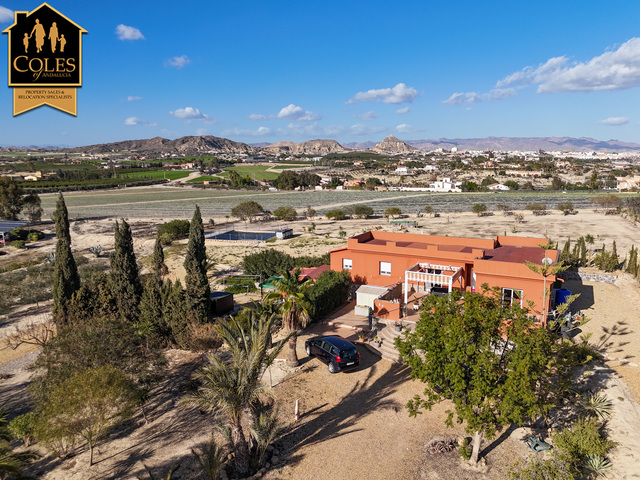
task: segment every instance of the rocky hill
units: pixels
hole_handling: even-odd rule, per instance
[[[276,154],[278,153],[287,154],[300,154],[323,155],[334,153],[340,153],[345,152],[348,150],[334,140],[324,139],[316,139],[298,143],[287,141],[278,142],[262,148],[263,151]]]
[[[379,153],[389,154],[406,153],[417,151],[418,149],[400,140],[393,136],[388,136],[369,150]]]
[[[223,138],[211,136],[188,136],[173,140],[157,137],[151,139],[133,140],[71,148],[62,150],[74,153],[86,153],[90,154],[113,153],[162,154],[195,155],[211,153],[254,154],[257,150],[244,143],[236,142]]]

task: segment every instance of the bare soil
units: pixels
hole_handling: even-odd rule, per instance
[[[309,358],[302,351],[304,336],[298,342],[302,367],[292,372],[278,364],[264,380],[274,384],[274,392],[281,405],[285,429],[276,446],[282,451],[282,462],[266,475],[266,479],[311,479],[319,476],[382,479],[502,479],[511,464],[531,453],[521,440],[525,430],[506,431],[483,447],[487,463],[486,469],[469,470],[455,453],[431,457],[423,449],[433,435],[463,435],[460,425],[451,430],[444,426],[446,402],[415,418],[409,417],[404,406],[409,398],[422,392],[422,384],[409,380],[405,369],[377,358],[361,346],[362,366],[355,371],[330,375],[324,364]],[[206,439],[214,428],[211,417],[179,404],[190,373],[200,365],[201,355],[169,350],[169,369],[165,380],[153,394],[146,424],[141,412],[108,436],[96,449],[97,464],[89,468],[87,448],[78,444],[77,455],[63,460],[45,456],[35,464],[31,472],[44,479],[133,479],[144,474],[144,464],[160,479],[171,465],[181,464],[172,479],[201,479],[189,449]],[[614,414],[609,424],[610,435],[619,445],[613,456],[615,478],[632,478],[640,461],[640,338],[640,290],[636,281],[621,274],[615,284],[568,282],[568,289],[583,293],[574,306],[593,319],[582,328],[584,333],[592,332],[592,342],[599,344],[608,361],[591,372],[614,403]],[[639,226],[619,217],[588,211],[566,217],[556,212],[538,218],[525,211],[525,223],[516,224],[511,216],[497,215],[479,218],[471,213],[419,218],[415,233],[486,237],[507,234],[541,237],[545,234],[561,243],[588,233],[596,237],[596,246],[615,240],[621,259],[638,238]],[[207,241],[208,251],[216,260],[211,279],[229,272],[239,272],[242,256],[267,248],[275,248],[294,255],[319,255],[344,243],[337,231],[342,226],[348,236],[373,228],[393,229],[385,219],[368,219],[337,222],[315,219],[315,233],[302,231],[311,227],[311,220],[291,223],[296,238],[272,243]],[[29,376],[27,368],[38,352],[1,349],[0,402],[15,414],[25,411]],[[88,247],[100,244],[105,251],[102,262],[113,247],[113,220],[75,222],[72,227],[73,249],[90,258]],[[153,249],[155,227],[161,220],[129,219],[134,233],[134,248],[144,268]],[[47,239],[21,251],[8,247],[0,258],[0,268],[43,255],[54,250],[55,240],[50,234]],[[10,333],[12,326],[45,319],[49,305],[18,308],[0,320],[0,333]],[[185,276],[182,269],[186,240],[164,249],[173,280]],[[299,422],[293,422],[293,403],[299,398],[303,413]],[[252,296],[235,296],[237,301],[247,302]],[[52,234],[52,224],[42,228]]]

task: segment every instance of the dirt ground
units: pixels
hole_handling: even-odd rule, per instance
[[[463,430],[444,427],[445,403],[416,418],[409,417],[404,406],[409,398],[423,390],[420,384],[408,380],[406,371],[373,355],[361,347],[362,366],[355,371],[330,375],[324,365],[300,352],[302,367],[293,373],[282,369],[271,372],[275,394],[281,403],[285,429],[278,445],[285,463],[267,474],[266,479],[310,479],[319,476],[382,479],[502,479],[510,464],[530,453],[521,440],[524,430],[508,431],[483,447],[488,469],[478,472],[464,468],[455,454],[435,457],[425,454],[424,445],[434,435],[461,434]],[[187,377],[200,363],[201,355],[170,350],[170,373],[154,394],[147,425],[140,413],[114,432],[96,448],[97,465],[88,468],[88,453],[80,447],[76,456],[63,460],[46,457],[35,463],[32,473],[49,480],[133,479],[144,474],[144,464],[159,478],[174,464],[181,463],[172,479],[200,479],[189,449],[206,439],[214,428],[209,416],[179,405]],[[614,403],[614,415],[610,423],[611,436],[619,445],[613,455],[615,478],[636,478],[635,466],[640,464],[640,339],[640,290],[636,281],[622,274],[614,284],[567,282],[568,289],[583,293],[574,306],[593,319],[583,327],[584,333],[592,332],[592,342],[599,344],[608,361],[592,372]],[[507,234],[540,237],[545,234],[562,244],[567,239],[590,233],[598,246],[616,241],[621,259],[638,238],[639,226],[619,217],[587,211],[569,217],[554,212],[540,218],[525,212],[525,223],[515,224],[513,218],[500,215],[479,218],[471,214],[454,214],[437,218],[419,217],[416,233],[486,237]],[[292,222],[295,238],[273,243],[207,241],[208,253],[216,260],[211,280],[227,272],[237,272],[243,255],[272,247],[294,255],[319,255],[344,243],[337,233],[341,226],[348,236],[373,228],[391,229],[385,219],[334,222],[316,219],[316,233],[305,232],[312,221]],[[0,403],[16,413],[24,410],[29,372],[24,369],[38,353],[13,351],[0,349],[0,369],[5,378],[0,381]],[[113,248],[113,222],[108,220],[72,223],[73,249],[89,257],[88,247],[101,244],[106,254]],[[153,248],[156,221],[129,219],[134,233],[134,247],[140,263],[144,266]],[[0,258],[0,268],[54,251],[55,239],[51,237],[23,252],[8,247]],[[9,331],[11,324],[46,318],[47,305],[41,307],[27,306],[0,320],[0,333]],[[182,278],[185,240],[164,249],[172,278]],[[303,418],[293,423],[293,403],[300,398]],[[53,225],[44,225],[42,229],[51,233]]]

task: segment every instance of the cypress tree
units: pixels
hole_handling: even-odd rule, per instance
[[[164,254],[163,247],[159,235],[157,235],[154,247],[154,250],[152,258],[152,273],[160,285],[163,281],[164,277],[168,272],[168,269],[165,263],[164,258]]]
[[[614,270],[618,269],[619,265],[620,262],[618,257],[616,243],[614,239],[611,254],[610,253],[611,258],[611,262],[612,270]]]
[[[116,300],[118,312],[122,318],[132,320],[136,318],[138,313],[138,308],[142,292],[135,255],[133,249],[133,242],[130,227],[123,218],[121,227],[116,220],[115,227],[115,234],[114,251],[111,256],[110,261],[111,268],[110,277],[111,289]]]
[[[163,315],[164,323],[170,333],[171,342],[176,346],[180,348],[189,348],[189,333],[186,316],[185,299],[185,293],[180,281],[177,279],[175,283],[167,282],[163,289],[164,294],[163,311]]]
[[[206,265],[206,251],[204,239],[204,230],[199,207],[196,206],[190,226],[189,237],[184,265],[186,271],[185,284],[185,288],[186,306],[188,318],[199,323],[205,322],[208,317],[210,301],[210,288],[207,276]]]
[[[53,216],[56,231],[57,241],[54,268],[53,291],[53,308],[52,310],[53,318],[58,328],[62,327],[69,322],[69,304],[73,295],[80,287],[80,280],[76,263],[71,251],[71,241],[69,227],[68,212],[62,194],[60,192]]]
[[[566,264],[571,264],[572,262],[572,257],[575,258],[575,251],[573,257],[570,250],[571,246],[571,242],[570,238],[568,238],[559,256],[559,260],[565,263]],[[574,249],[575,250],[575,246]]]
[[[145,283],[139,306],[140,313],[136,325],[138,330],[147,340],[147,345],[155,347],[161,347],[165,346],[170,337],[171,330],[165,324],[163,302],[163,291],[162,284],[158,282],[153,278],[151,278]]]
[[[587,256],[587,252],[586,243],[584,237],[580,237],[579,242],[579,262],[580,266],[587,266],[588,262]]]

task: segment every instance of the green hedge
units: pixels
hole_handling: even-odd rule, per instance
[[[338,272],[329,270],[322,273],[317,279],[314,285],[305,292],[305,296],[314,307],[312,318],[314,322],[322,319],[333,312],[347,301],[350,285],[350,276],[348,271],[344,270]]]

